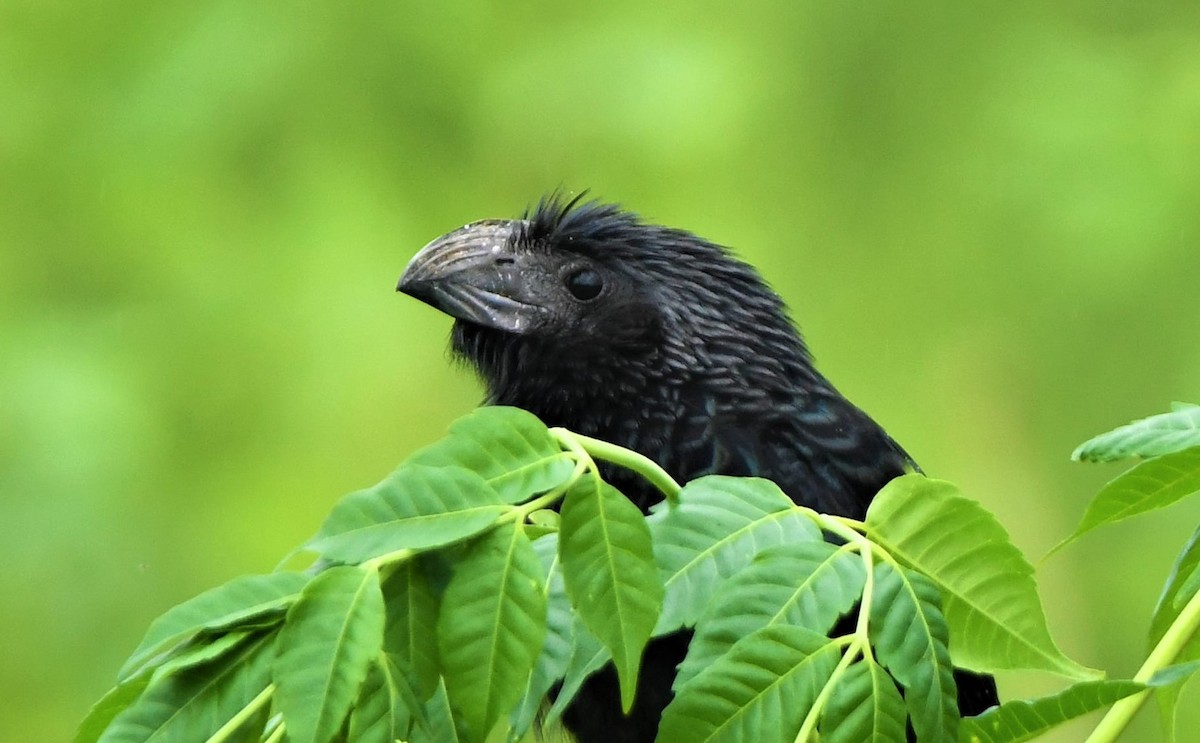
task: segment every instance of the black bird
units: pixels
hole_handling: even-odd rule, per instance
[[[475,367],[487,387],[487,403],[519,406],[546,422],[629,448],[651,457],[681,482],[708,474],[768,477],[796,502],[826,513],[862,518],[873,495],[889,480],[916,467],[908,455],[868,416],[848,401],[818,372],[781,299],[750,266],[732,256],[728,250],[685,231],[649,224],[616,206],[582,199],[550,195],[520,220],[490,220],[471,223],[431,242],[411,260],[397,288],[453,317],[452,351]],[[652,642],[646,651],[633,712],[623,718],[615,674],[611,666],[589,679],[563,719],[580,743],[651,743],[690,634],[684,632]],[[992,677],[957,671],[960,710],[970,716],[998,702]],[[646,511],[661,495],[639,478],[608,470],[605,476]]]

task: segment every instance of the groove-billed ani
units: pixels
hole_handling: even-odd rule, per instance
[[[537,414],[543,421],[630,448],[652,458],[681,482],[706,474],[757,476],[774,480],[796,502],[827,513],[862,518],[873,495],[892,478],[915,466],[906,453],[868,416],[844,398],[817,370],[782,302],[753,269],[722,248],[685,231],[647,224],[617,206],[548,197],[522,219],[474,222],[433,241],[412,259],[397,288],[453,316],[452,349],[477,369],[486,385],[488,403],[518,406]],[[652,642],[645,655],[634,710],[623,718],[615,674],[610,666],[587,682],[563,719],[581,743],[651,743],[690,634],[685,632]],[[993,679],[958,671],[959,705],[964,714],[976,714],[997,701]],[[644,510],[661,497],[648,483],[620,471],[605,471],[606,476]]]

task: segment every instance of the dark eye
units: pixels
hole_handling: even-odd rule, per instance
[[[603,288],[603,281],[599,273],[591,269],[584,268],[571,273],[566,280],[566,286],[575,298],[582,301],[587,301],[593,299],[599,295]]]

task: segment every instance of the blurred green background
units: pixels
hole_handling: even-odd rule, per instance
[[[953,480],[993,510],[1035,560],[1073,527],[1090,495],[1121,468],[1070,464],[1070,449],[1090,435],[1200,395],[1200,4],[1156,2],[962,3],[873,0],[690,4],[685,11],[627,0],[588,4],[139,2],[77,3],[0,0],[0,696],[0,741],[65,740],[157,613],[237,574],[266,571],[314,530],[336,497],[375,481],[480,399],[476,381],[444,357],[448,319],[392,290],[409,256],[429,239],[475,218],[513,216],[549,188],[587,188],[656,219],[737,247],[787,298],[826,373],[895,434],[931,474]],[[1128,677],[1140,665],[1149,613],[1174,556],[1200,517],[1194,505],[1101,531],[1043,565],[1039,579],[1056,639],[1079,661]],[[1053,690],[1059,681],[1027,673],[1001,677],[1007,696]],[[1154,712],[1147,712],[1129,740],[1160,740]],[[1054,740],[1081,740],[1079,726]]]

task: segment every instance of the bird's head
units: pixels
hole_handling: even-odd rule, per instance
[[[475,221],[434,240],[413,257],[396,288],[456,318],[452,348],[480,372],[488,386],[490,401],[528,406],[538,395],[553,396],[558,389],[595,398],[638,395],[650,384],[687,385],[707,375],[723,385],[737,385],[751,362],[783,375],[791,363],[807,366],[807,354],[779,299],[751,267],[731,256],[726,249],[683,231],[652,225],[613,205],[550,196],[520,219]]]

